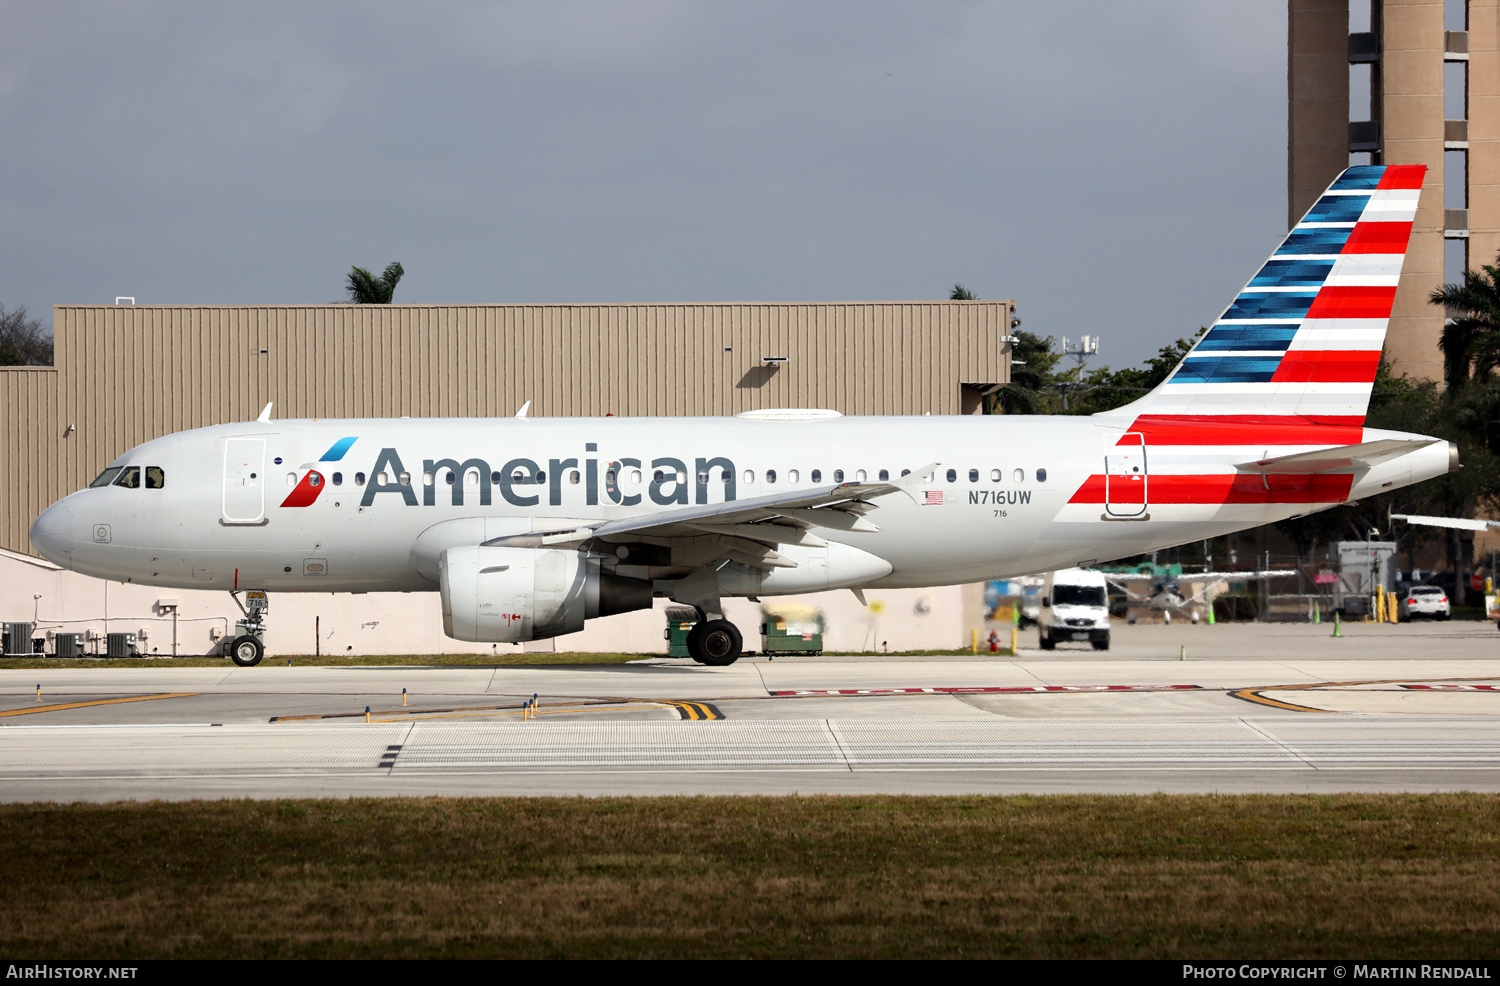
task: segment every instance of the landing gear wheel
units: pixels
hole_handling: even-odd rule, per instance
[[[735,662],[740,655],[743,641],[740,633],[733,623],[726,620],[712,620],[695,624],[689,632],[686,643],[689,654],[696,662],[711,666],[726,666]]]
[[[232,660],[237,665],[243,667],[251,667],[260,663],[264,656],[264,648],[260,640],[249,634],[236,638],[231,645],[229,652]]]

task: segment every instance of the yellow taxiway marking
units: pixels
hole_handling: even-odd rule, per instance
[[[677,708],[683,720],[698,721],[719,720],[724,718],[723,714],[712,704],[705,702],[679,701],[664,701],[663,704]]]
[[[1298,691],[1317,690],[1388,684],[1445,683],[1495,680],[1495,676],[1422,679],[1389,679],[1302,683],[1230,690],[1228,695],[1254,704],[1294,711],[1336,713],[1336,711],[1282,701],[1263,694],[1272,691]]]
[[[9,717],[97,706],[182,697],[190,697],[200,693],[164,693],[159,694],[106,699],[0,711],[0,717]]]

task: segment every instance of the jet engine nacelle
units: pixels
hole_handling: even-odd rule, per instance
[[[653,594],[651,582],[624,578],[601,570],[597,561],[584,553],[570,550],[493,547],[471,545],[446,549],[437,559],[445,634],[456,639],[480,642],[518,642],[541,639],[580,630],[587,619],[651,607]]]

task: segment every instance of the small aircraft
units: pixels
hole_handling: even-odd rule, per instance
[[[1202,609],[1210,604],[1210,593],[1219,585],[1230,582],[1249,582],[1296,575],[1296,570],[1264,570],[1252,572],[1218,572],[1184,573],[1179,577],[1157,577],[1151,574],[1110,573],[1105,576],[1111,583],[1125,592],[1131,601],[1146,604],[1152,612],[1161,612],[1164,622],[1170,624],[1174,613],[1185,614],[1195,626],[1200,620]],[[1185,596],[1182,591],[1179,582],[1199,583],[1197,591]],[[1131,586],[1144,581],[1152,587],[1145,595],[1132,590]],[[1127,622],[1134,623],[1136,618],[1132,615]]]
[[[262,660],[267,592],[438,591],[447,635],[465,641],[522,642],[576,632],[590,619],[648,608],[661,596],[698,610],[687,650],[702,665],[727,665],[741,656],[742,634],[724,615],[722,598],[969,583],[1096,564],[1307,514],[1457,470],[1457,447],[1435,437],[1365,428],[1365,417],[1426,168],[1376,165],[1346,169],[1288,234],[1164,383],[1131,405],[1090,416],[844,416],[834,411],[767,409],[719,418],[516,418],[274,420],[222,424],[157,438],[120,454],[89,486],[48,507],[31,526],[31,543],[49,561],[90,576],[157,586],[245,593],[250,608],[228,654],[243,667]]]

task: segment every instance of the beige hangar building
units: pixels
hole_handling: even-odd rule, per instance
[[[56,306],[54,367],[0,367],[0,403],[6,424],[0,439],[0,621],[35,622],[35,634],[82,632],[101,641],[108,632],[146,633],[137,645],[144,654],[212,652],[240,614],[227,592],[166,590],[99,580],[64,571],[39,557],[28,540],[30,522],[49,504],[88,483],[106,463],[140,442],[195,427],[253,419],[271,402],[273,419],[347,417],[506,417],[528,402],[531,416],[720,416],[770,408],[827,408],[847,414],[978,414],[985,395],[1007,383],[1013,303],[1006,301],[922,301],[827,304],[760,304],[179,307],[157,306]],[[438,593],[282,594],[271,596],[268,654],[506,653],[520,646],[463,643],[443,636]],[[978,586],[872,592],[867,610],[846,590],[797,598],[825,613],[827,648],[902,650],[963,647],[982,622]],[[654,609],[592,621],[582,632],[525,646],[539,649],[664,652],[665,600]],[[748,648],[758,647],[761,609],[747,600],[729,600],[727,616],[740,626]]]

